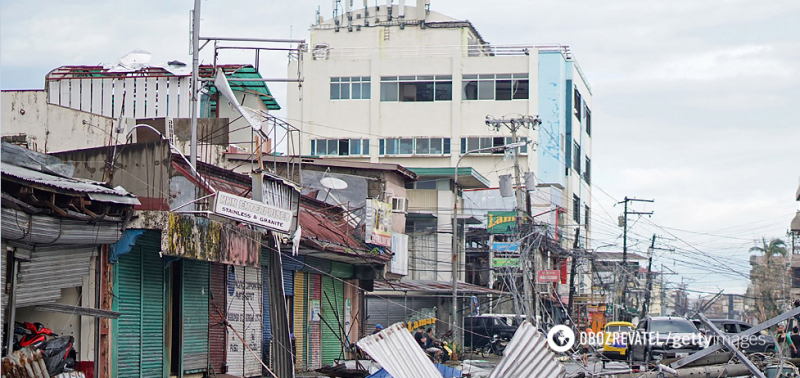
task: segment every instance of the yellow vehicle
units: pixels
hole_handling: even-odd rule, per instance
[[[629,322],[624,322],[618,321],[616,322],[610,322],[605,325],[603,332],[603,336],[604,340],[602,354],[604,366],[606,360],[627,360],[627,340],[631,332],[633,332],[635,325]]]

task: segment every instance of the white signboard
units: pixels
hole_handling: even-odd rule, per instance
[[[292,220],[292,211],[283,209],[260,202],[237,196],[223,192],[217,192],[214,209],[215,214],[269,229],[287,233],[290,231]]]
[[[408,275],[408,235],[397,233],[392,233],[392,245],[391,250],[393,254],[392,259],[388,265],[388,269],[390,273],[402,275]]]

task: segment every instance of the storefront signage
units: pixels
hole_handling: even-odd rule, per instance
[[[520,268],[520,258],[503,258],[493,257],[492,260],[492,268]]]
[[[557,270],[537,270],[536,283],[544,283],[559,282],[560,278],[560,272]]]
[[[487,231],[491,234],[510,234],[515,233],[517,229],[516,222],[517,213],[513,211],[491,211],[487,213]]]
[[[392,233],[392,245],[391,249],[392,253],[392,259],[388,265],[388,271],[395,274],[404,275],[408,275],[408,235],[397,233]]]
[[[407,319],[406,324],[409,331],[413,333],[416,330],[420,328],[424,328],[423,331],[428,328],[434,328],[434,334],[435,332],[436,314],[434,308],[423,308],[412,313]]]
[[[286,209],[282,209],[272,205],[237,196],[223,192],[217,192],[214,208],[215,214],[250,224],[281,232],[288,233],[291,229],[293,214],[291,210]]]
[[[365,210],[365,242],[371,244],[387,247],[391,247],[392,243],[392,208],[390,204],[379,201],[375,199],[367,199]]]
[[[515,253],[519,252],[520,243],[508,242],[493,242],[491,247],[492,251],[498,252]]]
[[[309,322],[320,322],[321,307],[320,300],[313,300],[313,298],[310,302],[310,313]]]
[[[167,229],[162,232],[161,245],[161,252],[165,255],[221,263],[230,265],[259,267],[261,233],[247,228],[230,225],[203,218],[170,213],[168,217]]]

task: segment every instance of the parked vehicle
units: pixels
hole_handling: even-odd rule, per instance
[[[495,334],[490,341],[481,349],[480,353],[481,357],[487,357],[492,354],[499,356],[503,356],[504,351],[509,343],[509,339],[499,337],[499,335]]]
[[[634,323],[619,321],[607,323],[603,330],[603,342],[601,355],[604,368],[605,366],[606,360],[627,360],[627,355],[628,345],[627,341],[635,327]]]
[[[41,323],[35,323],[26,322],[15,324],[15,334],[14,351],[27,347],[41,350],[50,376],[54,376],[64,372],[72,372],[75,365],[76,352],[73,347],[74,343],[74,337],[70,336],[59,336]]]
[[[705,338],[693,323],[684,318],[674,317],[648,317],[639,322],[628,343],[627,347],[630,361],[641,361],[648,363],[665,358],[680,358],[696,352],[706,347]]]
[[[490,314],[464,318],[465,330],[464,341],[464,345],[475,350],[482,348],[492,340],[493,335],[498,335],[499,338],[511,340],[518,327],[514,326],[510,326],[501,318]]]
[[[730,319],[710,319],[711,322],[737,345],[740,350],[746,353],[754,353],[758,352],[762,353],[775,352],[775,339],[765,331],[746,337],[739,337],[736,335],[753,327],[749,324],[742,321]],[[707,337],[712,337],[712,333],[706,332]],[[712,338],[712,343],[717,341]]]

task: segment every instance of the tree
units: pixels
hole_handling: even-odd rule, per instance
[[[754,287],[756,309],[759,317],[762,321],[776,316],[782,312],[781,303],[788,303],[789,297],[786,283],[788,272],[786,265],[787,248],[783,240],[774,238],[767,242],[766,238],[762,238],[761,245],[757,245],[750,248],[749,252],[762,254],[762,260],[760,264],[754,264],[750,277]]]

